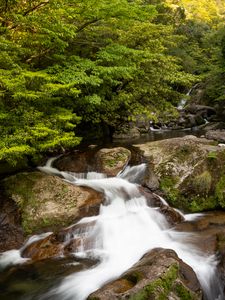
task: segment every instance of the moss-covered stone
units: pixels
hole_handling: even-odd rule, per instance
[[[126,300],[164,300],[171,299],[194,300],[198,300],[202,299],[202,294],[198,280],[191,267],[190,267],[177,257],[176,253],[172,250],[159,248],[151,251],[142,257],[142,259],[126,272],[118,279],[107,284],[89,296],[87,300]],[[127,289],[119,289],[118,286],[124,286],[124,281]]]
[[[160,189],[164,192],[166,199],[172,206],[191,212],[197,212],[221,208],[225,207],[225,158],[225,150],[206,139],[202,139],[191,136],[187,136],[182,138],[177,138],[153,142],[147,143],[143,145],[135,145],[149,162],[149,165],[153,166],[155,174],[159,177]]]
[[[27,234],[38,231],[44,228],[53,228],[58,225],[62,226],[66,226],[70,224],[81,215],[81,209],[85,204],[89,205],[100,204],[102,200],[102,196],[97,192],[88,188],[77,187],[64,181],[58,177],[49,175],[39,172],[33,172],[29,173],[19,173],[16,175],[6,178],[2,182],[6,195],[15,201],[20,210],[22,226],[24,230]]]
[[[127,149],[122,147],[117,147],[110,149],[104,148],[98,151],[96,155],[96,166],[98,171],[106,174],[109,176],[116,176],[120,170],[121,171],[125,167],[129,160],[131,156],[131,152]]]
[[[173,264],[175,265],[171,265],[162,277],[155,280],[148,285],[147,285],[138,293],[137,293],[129,298],[131,300],[142,300],[155,299],[166,300],[168,295],[171,290],[173,283],[177,277],[178,268],[177,264]]]

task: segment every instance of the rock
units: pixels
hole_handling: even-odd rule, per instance
[[[62,256],[63,254],[64,249],[64,245],[58,241],[57,240],[55,235],[51,233],[51,235],[43,239],[33,243],[27,246],[22,252],[22,257],[30,258],[35,261],[49,258],[58,257]]]
[[[159,196],[153,193],[147,189],[143,187],[139,187],[139,190],[142,195],[146,198],[147,202],[147,204],[151,207],[158,207],[158,209],[166,218],[169,224],[173,226],[174,225],[183,221],[184,221],[184,219],[183,215],[176,210],[171,207],[170,207],[163,202]]]
[[[209,256],[211,255],[215,255],[217,259],[218,266],[217,273],[217,285],[221,287],[221,290],[223,290],[225,279],[225,211],[215,211],[200,215],[195,219],[191,221],[186,221],[182,223],[176,225],[175,230],[183,232],[191,232],[191,242],[196,246],[204,253]]]
[[[205,135],[207,139],[214,140],[215,140],[221,143],[225,143],[225,129],[223,130],[211,130],[207,131]]]
[[[212,115],[216,114],[216,112],[215,108],[214,108],[210,106],[195,104],[191,104],[185,107],[185,111],[192,114],[196,114],[200,115],[204,118],[206,118]]]
[[[23,247],[22,253],[22,257],[29,258],[34,261],[41,260],[49,258],[58,257],[69,257],[77,251],[81,247],[86,250],[93,245],[93,238],[86,236],[83,233],[90,229],[90,226],[94,226],[95,222],[93,222],[86,224],[76,224],[62,229],[55,233],[51,233],[45,237],[41,239],[34,240],[33,242],[27,242],[28,245]]]
[[[209,130],[225,129],[225,123],[221,122],[209,122],[211,123],[207,123],[203,125],[199,126],[199,129],[204,130],[204,132],[211,131]]]
[[[96,168],[98,172],[104,173],[109,176],[116,176],[119,172],[123,170],[123,169],[127,164],[130,159],[131,155],[131,153],[128,149],[121,147],[118,147],[110,149],[106,148],[101,149],[97,152],[95,157],[96,159]]]
[[[202,294],[199,282],[192,268],[182,261],[173,250],[158,248],[160,249],[155,249],[144,255],[141,260],[126,272],[118,279],[108,283],[98,290],[90,295],[89,295],[88,300],[109,300],[136,299],[193,299],[202,299]]]
[[[140,137],[140,132],[138,128],[136,127],[131,126],[127,125],[124,125],[119,128],[117,128],[115,132],[113,134],[113,139],[131,139],[135,138]]]
[[[19,209],[21,214],[21,220],[22,226],[26,233],[38,232],[41,229],[51,229],[68,225],[80,218],[98,213],[99,207],[103,199],[103,195],[90,188],[79,187],[66,182],[58,177],[49,175],[39,172],[31,172],[29,173],[19,173],[16,175],[6,178],[2,182],[6,195],[15,202]]]
[[[20,224],[20,213],[17,206],[15,202],[11,200],[6,198],[2,190],[0,192],[0,252],[17,248],[21,247],[24,241],[24,234],[22,228]]]
[[[173,206],[180,209],[194,212],[218,208],[219,207],[225,207],[225,176],[224,172],[225,154],[225,149],[216,145],[211,141],[193,136],[186,136],[182,138],[175,138],[147,143],[140,145],[134,145],[142,154],[147,161],[153,173],[158,177],[160,184],[160,189],[164,191],[167,201]]]
[[[150,128],[150,121],[149,116],[148,118],[145,114],[141,114],[136,116],[136,120],[135,124],[138,129],[142,135],[142,133],[148,133]]]
[[[180,223],[176,225],[175,230],[183,232],[189,232],[193,233],[191,239],[192,244],[196,245],[202,252],[208,255],[218,255],[218,259],[221,254],[221,251],[225,250],[225,211],[214,211],[212,212],[208,212],[197,217],[191,221],[185,221]]]
[[[62,156],[59,158],[54,162],[54,166],[61,171],[66,171],[78,173],[82,173],[87,172],[88,168],[87,152],[84,152],[76,151]]]
[[[145,175],[143,179],[142,185],[146,186],[147,187],[152,191],[155,191],[159,189],[159,180],[157,176],[154,172],[153,170],[153,166],[149,166],[151,165],[149,163],[146,169]]]

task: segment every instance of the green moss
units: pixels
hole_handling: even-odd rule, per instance
[[[175,154],[175,158],[176,158],[181,161],[183,162],[186,159],[190,156],[193,151],[193,145],[187,144],[182,144],[184,145],[180,145],[180,146],[177,150]]]
[[[191,212],[200,212],[204,211],[211,210],[218,208],[218,202],[215,196],[214,195],[207,197],[203,197],[196,195],[191,197],[191,201],[189,202],[188,209]]]
[[[208,171],[204,171],[199,175],[195,176],[192,181],[192,187],[194,190],[196,195],[208,195],[209,191],[210,191],[212,182],[212,178],[210,172]]]
[[[215,194],[218,199],[220,205],[223,209],[225,206],[225,175],[223,175],[220,179],[216,185],[215,192]]]
[[[176,279],[178,275],[178,265],[176,264],[172,264],[168,270],[161,278],[157,279],[148,285],[144,287],[141,291],[130,297],[129,300],[148,300],[153,299],[164,300],[168,299],[168,295],[172,287],[174,282]]]
[[[14,176],[9,177],[5,182],[5,188],[6,194],[10,196],[12,195],[13,200],[17,203],[20,208],[26,207],[27,203],[31,204],[35,206],[36,204],[35,199],[35,195],[33,191],[33,187],[38,178],[42,179],[42,174],[37,172],[28,175],[28,173],[20,173]]]
[[[207,158],[210,160],[214,160],[217,159],[217,152],[213,151],[210,151],[208,154]]]
[[[38,232],[42,229],[47,227],[51,227],[56,228],[60,225],[61,226],[68,226],[73,219],[72,215],[70,218],[62,219],[62,217],[52,216],[51,218],[45,217],[40,217],[40,210],[44,209],[46,201],[47,201],[48,193],[53,194],[55,202],[63,203],[63,199],[66,199],[66,203],[64,207],[65,211],[76,207],[76,202],[74,198],[67,197],[69,189],[63,182],[60,186],[62,188],[58,188],[52,193],[52,189],[54,188],[54,181],[49,183],[42,179],[47,175],[37,172],[30,173],[20,173],[16,175],[6,178],[3,183],[5,189],[6,195],[14,200],[18,206],[19,210],[21,214],[21,224],[25,233],[30,234],[33,232]],[[46,196],[43,192],[43,189],[46,193]],[[40,181],[40,185],[38,184]],[[42,196],[38,195],[42,194]]]
[[[181,283],[177,283],[174,288],[176,295],[180,298],[178,299],[187,300],[192,300],[196,299],[197,300],[197,297],[190,291],[184,287]]]
[[[111,155],[109,155],[109,159],[107,154],[105,161],[104,159],[104,161],[105,165],[109,167],[115,167],[118,163],[119,161],[126,162],[126,160],[127,160],[129,156],[129,152],[128,151],[126,152],[122,152],[114,153]]]
[[[166,193],[167,199],[172,205],[176,205],[179,194],[179,192],[177,188],[175,188],[175,184],[177,183],[177,179],[172,177],[166,176],[165,176],[161,179],[160,184],[160,189],[164,192]]]

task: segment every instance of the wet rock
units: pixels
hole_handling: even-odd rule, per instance
[[[216,211],[212,212],[208,212],[200,215],[194,219],[189,221],[182,222],[176,225],[175,230],[183,232],[189,232],[190,236],[188,237],[189,241],[196,246],[204,253],[208,255],[221,255],[221,251],[224,247],[225,250],[225,243],[223,244],[223,240],[225,241],[225,212],[221,211]]]
[[[53,234],[43,239],[33,243],[26,247],[22,252],[22,257],[30,258],[33,260],[41,260],[54,257],[59,257],[63,255],[64,245],[61,243],[57,241],[56,236]]]
[[[94,221],[87,224],[83,223],[74,225],[60,230],[54,233],[50,233],[46,237],[38,239],[38,238],[32,242],[27,242],[27,246],[25,245],[22,251],[22,257],[29,258],[34,261],[57,257],[69,257],[76,252],[79,252],[81,248],[84,250],[92,249],[93,245],[93,241],[94,243],[93,237],[88,236],[87,232],[95,223]]]
[[[95,157],[96,159],[96,168],[98,172],[104,173],[108,175],[109,176],[116,176],[119,172],[123,170],[123,169],[127,164],[130,159],[131,155],[131,153],[128,149],[121,147],[117,147],[111,149],[105,148],[101,149],[97,152]]]
[[[20,224],[20,213],[18,207],[15,202],[5,197],[3,191],[1,191],[0,200],[0,252],[17,248],[19,248],[22,246],[24,239],[24,233]]]
[[[82,173],[87,172],[88,168],[88,152],[84,152],[76,151],[62,156],[59,158],[54,162],[54,166],[61,171],[66,171],[78,173]]]
[[[158,209],[166,218],[169,224],[173,226],[174,225],[183,221],[184,221],[184,219],[183,215],[176,210],[171,207],[170,207],[163,202],[158,196],[147,189],[143,187],[139,187],[139,190],[142,195],[146,198],[147,202],[150,207],[158,207]]]
[[[160,182],[160,189],[164,192],[166,199],[172,206],[181,209],[194,212],[218,208],[219,207],[225,207],[225,175],[223,166],[225,162],[225,149],[214,144],[216,143],[203,138],[198,138],[194,136],[186,136],[182,138],[175,138],[147,143],[140,145],[134,145],[135,148],[139,150],[147,161],[149,166]]]
[[[174,225],[183,221],[184,221],[184,219],[183,215],[176,210],[169,206],[164,205],[160,207],[160,211],[166,218],[169,223],[170,224]]]
[[[225,143],[225,129],[223,130],[211,130],[207,131],[205,135],[207,139],[219,141],[217,142],[221,143]]]
[[[86,269],[91,267],[97,263],[96,261],[88,259],[76,259],[73,257],[68,257],[64,258],[61,257],[56,259],[52,258],[48,259],[29,262],[25,264],[11,267],[3,273],[0,273],[0,279],[1,299],[7,300],[20,299],[43,299],[43,298],[47,291],[51,290],[54,285],[56,286],[61,281],[67,276]]]
[[[160,249],[155,249],[144,255],[141,260],[126,272],[118,279],[107,284],[89,296],[87,300],[95,300],[138,299],[202,299],[202,292],[197,278],[192,268],[182,261],[173,250],[164,249],[158,248]]]
[[[39,172],[33,172],[29,173],[19,173],[16,175],[9,177],[2,181],[7,196],[15,202],[19,209],[21,214],[21,220],[22,226],[26,233],[38,232],[41,229],[51,230],[60,226],[66,226],[83,217],[97,214],[100,205],[103,199],[102,194],[90,188],[79,187],[66,182],[58,177],[49,175]]]

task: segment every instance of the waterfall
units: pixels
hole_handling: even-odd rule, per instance
[[[75,225],[72,237],[80,240],[79,246],[73,254],[75,257],[86,258],[93,258],[99,260],[99,264],[91,268],[68,276],[63,280],[59,286],[54,288],[38,299],[42,300],[46,299],[69,300],[83,300],[87,298],[89,294],[93,292],[109,281],[118,277],[133,265],[147,252],[152,249],[160,247],[161,248],[173,249],[181,259],[193,268],[205,293],[205,299],[209,300],[222,299],[219,289],[215,290],[213,281],[216,277],[216,270],[217,262],[215,256],[208,256],[200,251],[190,242],[192,238],[191,233],[177,232],[171,228],[164,215],[154,208],[149,206],[146,199],[140,192],[136,183],[139,176],[145,171],[145,164],[132,167],[128,167],[116,177],[112,178],[106,178],[103,174],[99,173],[80,175],[73,173],[61,172],[51,166],[53,159],[49,165],[39,168],[44,171],[62,176],[68,181],[75,185],[89,187],[104,193],[106,201],[100,208],[100,212],[98,216],[82,218],[76,225],[82,224],[82,231]],[[186,218],[191,219],[190,215]]]
[[[54,299],[75,300],[82,300],[86,299],[88,295],[99,288],[105,283],[118,277],[135,263],[148,251],[157,247],[173,249],[181,259],[192,267],[198,278],[206,296],[206,299],[211,300],[219,299],[219,291],[215,291],[213,287],[213,281],[216,275],[216,266],[217,264],[215,256],[207,256],[190,243],[192,236],[188,233],[183,233],[177,232],[170,228],[164,215],[154,208],[148,206],[147,202],[144,196],[140,194],[138,187],[135,183],[140,175],[142,176],[146,168],[145,164],[141,164],[140,166],[128,167],[116,177],[112,178],[103,178],[97,175],[93,179],[81,178],[74,173],[72,183],[76,185],[90,187],[96,190],[104,193],[106,201],[101,207],[99,215],[94,217],[87,217],[81,220],[78,224],[83,224],[82,231],[75,229],[73,235],[82,241],[74,254],[76,256],[84,258],[92,258],[99,259],[100,263],[94,268],[70,275],[64,279],[60,286],[52,290],[46,295],[46,299],[52,296]],[[193,216],[188,215],[186,219],[193,219]],[[68,180],[66,173],[64,177]],[[163,203],[167,203],[162,198]]]
[[[197,86],[199,84],[195,84],[194,86],[190,88],[186,95],[186,97],[182,98],[179,103],[177,107],[178,110],[183,110],[187,102],[187,100],[191,93]]]

